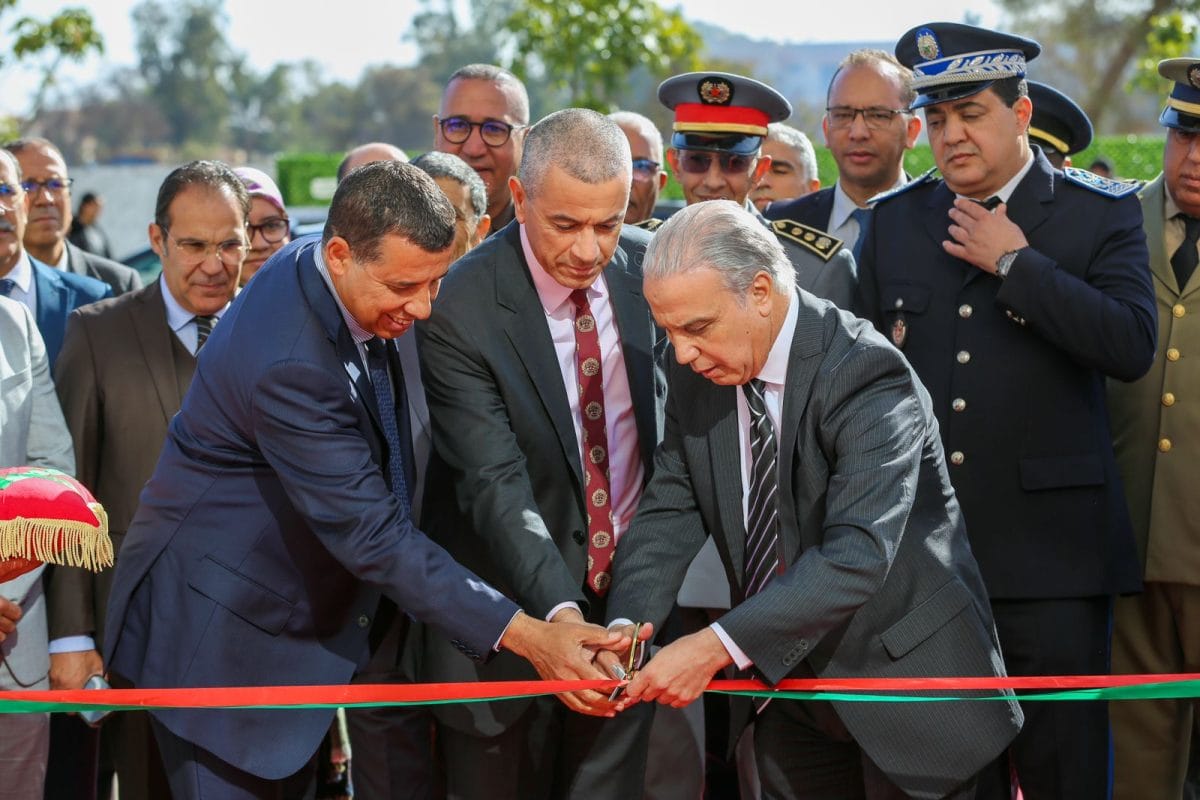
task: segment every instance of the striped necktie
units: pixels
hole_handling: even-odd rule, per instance
[[[747,536],[744,563],[745,595],[749,597],[761,590],[776,572],[781,572],[783,566],[779,554],[779,522],[777,445],[774,426],[766,410],[763,381],[754,379],[742,386],[750,413],[750,438],[752,462],[746,524]]]
[[[213,315],[195,315],[194,320],[196,325],[197,337],[196,353],[197,355],[211,334],[217,320],[217,317]]]

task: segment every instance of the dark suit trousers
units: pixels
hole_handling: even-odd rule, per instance
[[[774,700],[755,719],[754,733],[755,753],[762,790],[762,800],[905,800],[909,797],[864,753],[846,729],[830,702]],[[1007,757],[1002,757],[963,784],[960,789],[947,796],[947,800],[1007,800],[1011,796]]]
[[[151,723],[165,766],[173,800],[313,800],[316,789],[316,752],[311,760],[295,774],[282,780],[268,780],[243,771],[211,754],[206,750],[177,736],[153,718]],[[263,742],[263,747],[270,747],[270,742]]]
[[[536,697],[522,717],[499,736],[483,737],[458,732],[444,725],[438,727],[438,745],[445,757],[448,800],[489,800],[493,798],[520,798],[524,800],[608,800],[625,800],[642,797],[648,742],[655,704],[642,703],[610,719],[574,713],[554,697]]]
[[[1111,772],[1111,741],[1107,703],[1100,701],[1080,702],[1022,702],[1025,724],[1010,748],[1025,800],[1104,800],[1110,796]],[[1014,676],[1108,674],[1110,667],[1112,600],[1107,597],[1053,600],[992,600],[993,614],[1008,674]]]

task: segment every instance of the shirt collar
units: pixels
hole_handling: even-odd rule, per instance
[[[69,252],[64,242],[62,253],[57,263],[52,266],[60,270],[67,270],[69,266]]]
[[[314,260],[318,271],[333,297],[355,343],[361,344],[371,339],[375,338],[373,334],[365,330],[349,312],[333,284],[323,254],[323,247],[319,244],[314,250]]]
[[[794,294],[788,296],[788,307],[783,324],[780,329],[770,350],[766,361],[756,377],[765,383],[781,386],[785,383],[789,358],[798,318],[798,305]]]
[[[1165,198],[1164,209],[1164,220],[1168,221],[1172,220],[1178,215],[1182,213],[1181,209],[1177,205],[1174,201],[1169,191],[1164,190],[1163,194]]]
[[[159,281],[160,291],[165,305],[167,322],[170,329],[177,333],[186,325],[193,320],[196,315],[184,309],[170,290],[166,281],[165,274],[160,274]],[[218,321],[228,308],[228,302],[224,307],[213,315]]]
[[[521,224],[519,228],[522,248],[537,294],[546,314],[551,317],[567,302],[574,290],[559,283],[547,272],[534,255],[528,238],[525,225]],[[587,290],[589,302],[607,294],[606,285],[602,273]]]
[[[834,198],[830,216],[828,230],[834,230],[844,225],[855,210],[859,208],[855,201],[846,193],[839,179],[834,185]],[[891,191],[904,185],[908,182],[907,176],[903,172],[894,184],[878,194],[882,194]]]
[[[10,271],[2,277],[12,280],[16,287],[26,294],[29,294],[33,279],[33,264],[35,260],[25,252],[25,257],[19,259]]]
[[[993,196],[998,197],[1002,203],[1007,204],[1018,185],[1025,177],[1031,169],[1035,160],[1032,150],[1030,150],[1027,159],[1021,169],[998,191]],[[961,198],[965,196],[956,193],[956,197]]]

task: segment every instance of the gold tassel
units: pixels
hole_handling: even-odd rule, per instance
[[[83,568],[95,572],[114,565],[113,545],[108,533],[107,515],[99,504],[88,504],[99,521],[99,526],[77,521],[18,518],[0,521],[0,559],[19,557],[51,564]]]

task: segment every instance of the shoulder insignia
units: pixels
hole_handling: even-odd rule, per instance
[[[664,224],[664,220],[653,217],[631,224],[634,227],[642,229],[652,233]]]
[[[1128,181],[1102,177],[1086,170],[1067,166],[1064,170],[1064,175],[1067,181],[1091,190],[1097,193],[1114,198],[1121,198],[1136,192],[1142,187],[1142,182],[1134,180]]]
[[[791,241],[812,252],[824,261],[828,261],[842,248],[843,242],[820,229],[806,225],[790,219],[779,219],[769,223],[776,235]]]
[[[936,176],[937,168],[933,167],[924,173],[901,186],[895,188],[879,194],[869,199],[867,204],[872,207],[881,202],[885,201],[908,191],[914,188],[935,182],[940,179]]]

